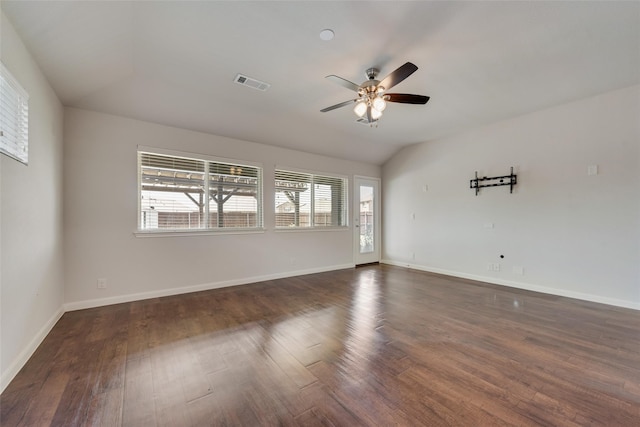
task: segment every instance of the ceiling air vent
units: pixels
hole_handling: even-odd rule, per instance
[[[241,74],[237,74],[234,80],[237,83],[257,90],[266,91],[270,86],[270,84],[263,82]]]

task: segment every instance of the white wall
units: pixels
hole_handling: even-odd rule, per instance
[[[383,212],[384,260],[390,263],[490,282],[640,309],[640,86],[635,86],[501,122],[451,137],[408,147],[397,154],[383,166]],[[468,185],[476,170],[482,176],[507,175],[512,165],[519,181],[512,195],[507,187],[481,189],[478,197]],[[501,263],[500,272],[487,271],[487,263]],[[598,165],[599,173],[593,176],[587,174],[588,165]],[[522,266],[524,274],[518,274],[517,268]]]
[[[250,282],[265,279],[353,266],[352,231],[326,231],[274,232],[274,195],[273,174],[275,165],[294,167],[315,171],[348,175],[380,176],[380,167],[268,146],[82,110],[67,108],[65,112],[65,171],[64,176],[66,309],[75,309],[102,304]],[[264,169],[264,215],[266,232],[257,234],[212,235],[179,237],[134,237],[137,224],[137,179],[136,150],[139,145],[190,152],[261,163]],[[97,278],[107,278],[107,290],[96,290]]]
[[[64,287],[63,279],[62,194],[62,143],[63,109],[59,101],[8,20],[2,13],[0,17],[1,45],[1,60],[29,94],[29,166],[24,165],[0,154],[0,307],[0,365],[1,369],[0,390],[4,388],[27,360],[40,342],[62,314]]]

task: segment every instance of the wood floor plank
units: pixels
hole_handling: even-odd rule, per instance
[[[14,380],[0,396],[0,425],[5,426],[358,426],[398,425],[403,426],[633,426],[640,425],[640,312],[632,310],[383,265],[361,267],[65,313]]]
[[[125,385],[124,387],[122,425],[127,427],[146,426],[157,426],[156,417],[152,370],[149,357],[137,357],[127,361],[125,375]]]

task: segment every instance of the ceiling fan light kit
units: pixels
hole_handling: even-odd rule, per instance
[[[395,70],[381,81],[375,79],[380,71],[375,68],[370,68],[366,70],[367,81],[359,85],[342,78],[335,75],[326,76],[326,78],[348,89],[356,91],[359,96],[355,99],[347,101],[322,109],[321,112],[327,112],[350,104],[354,101],[356,104],[353,109],[354,113],[360,118],[358,121],[366,119],[366,122],[371,126],[381,118],[383,112],[387,106],[388,102],[404,103],[411,104],[426,104],[430,97],[421,95],[405,94],[386,94],[385,91],[398,84],[416,71],[419,68],[412,63],[408,62]]]

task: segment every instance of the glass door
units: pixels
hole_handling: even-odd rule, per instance
[[[380,262],[380,200],[379,189],[380,183],[379,179],[360,177],[356,176],[354,180],[355,185],[354,198],[354,210],[355,214],[354,221],[354,257],[356,265],[376,262]]]

